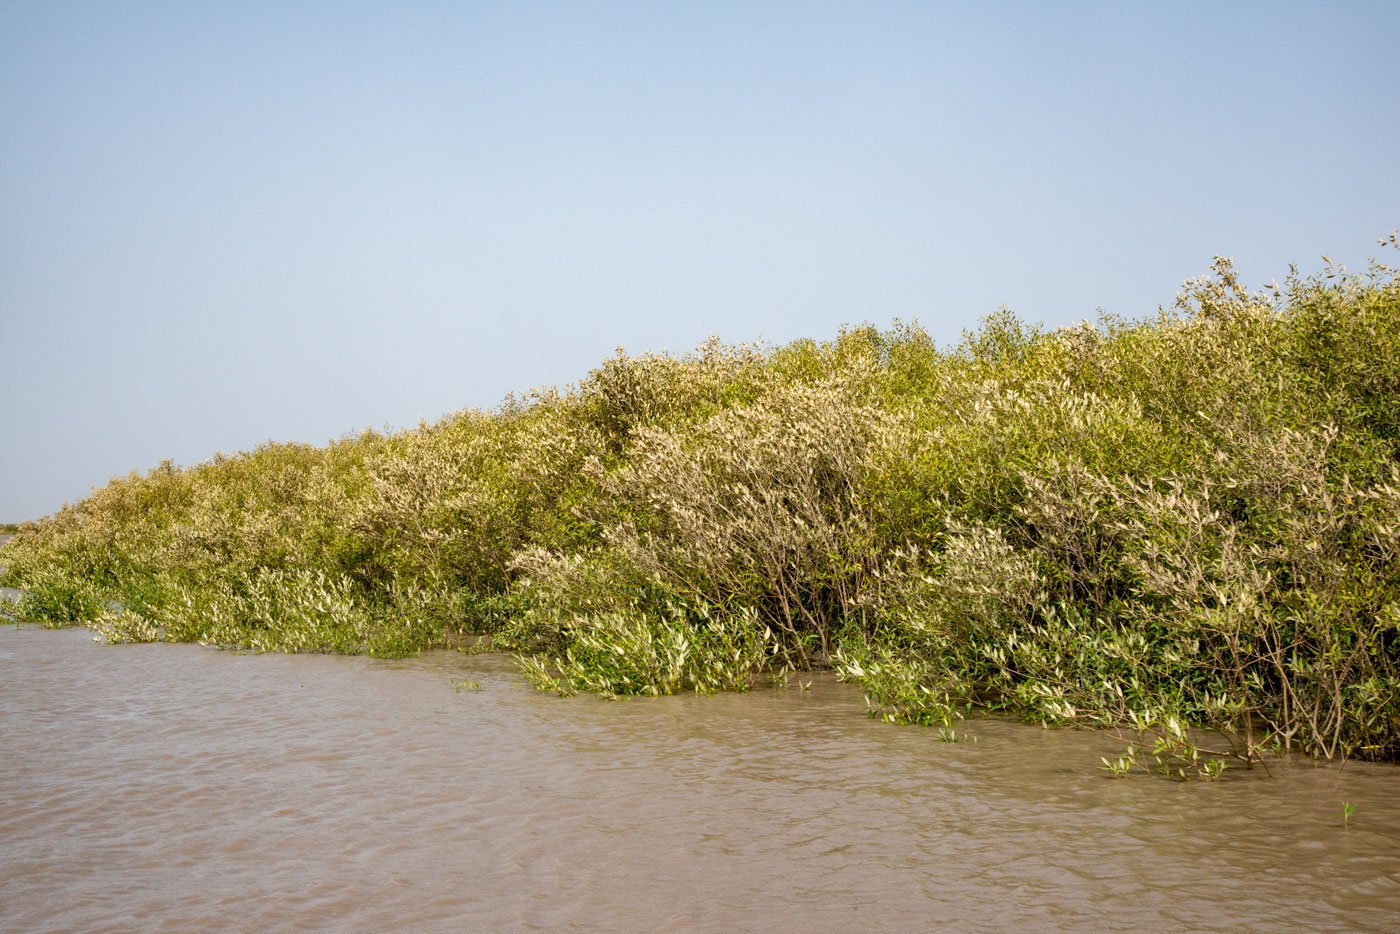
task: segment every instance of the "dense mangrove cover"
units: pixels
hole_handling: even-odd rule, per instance
[[[1156,758],[1183,774],[1217,774],[1224,758],[1255,759],[1265,749],[1395,760],[1400,742],[1400,278],[1382,263],[1356,274],[1336,266],[1253,293],[1224,259],[1152,317],[1045,330],[998,312],[955,347],[939,348],[918,326],[855,327],[826,342],[805,340],[778,347],[707,343],[688,355],[615,355],[574,386],[509,398],[494,411],[469,410],[407,431],[359,434],[326,445],[274,444],[183,469],[169,463],[116,480],[52,516],[24,525],[4,552],[4,584],[25,591],[9,614],[29,621],[85,621],[111,641],[188,641],[258,650],[404,654],[485,632],[541,688],[612,695],[744,689],[756,679],[824,665],[863,685],[872,713],[892,721],[932,723],[953,739],[968,709],[1003,710],[1035,721],[1116,727],[1156,736]],[[1199,748],[1190,727],[1212,727],[1223,736],[1218,754]]]

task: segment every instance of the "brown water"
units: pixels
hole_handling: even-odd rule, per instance
[[[1149,777],[1109,780],[1095,766],[1114,744],[1098,734],[1042,730],[1013,723],[977,723],[978,742],[940,744],[932,731],[870,722],[855,688],[819,678],[811,689],[609,702],[590,697],[559,699],[522,687],[507,658],[437,653],[401,662],[322,656],[241,655],[193,646],[104,646],[85,632],[0,628],[0,928],[15,930],[391,929],[452,930],[927,930],[1243,929],[1394,930],[1400,917],[1400,771],[1389,767],[1283,767],[1271,780],[1229,773],[1220,784],[1181,784]],[[1337,813],[1344,800],[1356,805],[1347,831]],[[453,688],[460,678],[479,682],[480,690]]]

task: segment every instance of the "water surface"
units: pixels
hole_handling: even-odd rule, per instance
[[[1095,767],[1116,744],[1101,735],[982,721],[976,743],[939,744],[933,731],[870,722],[855,688],[819,677],[811,688],[614,702],[543,695],[521,685],[508,658],[439,652],[404,661],[318,656],[242,655],[194,646],[96,644],[85,630],[0,629],[0,917],[6,930],[261,929],[350,930],[927,930],[1242,929],[1393,930],[1400,910],[1400,771],[1388,766],[1284,767],[1270,780],[1231,774],[1220,784],[1183,784],[1147,777],[1111,781]],[[1356,805],[1347,831],[1337,814],[1344,800]]]

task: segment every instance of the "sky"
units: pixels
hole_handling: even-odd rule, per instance
[[[274,3],[0,2],[0,522],[39,517],[114,477],[170,459],[186,465],[274,440],[318,443],[367,427],[405,427],[530,388],[576,382],[615,350],[685,352],[713,334],[729,342],[832,338],[843,324],[915,319],[944,343],[1003,305],[1049,327],[1111,314],[1150,315],[1217,254],[1233,256],[1251,285],[1320,266],[1322,252],[1360,269],[1400,218],[1400,104],[1394,63],[1400,4],[1168,3]]]

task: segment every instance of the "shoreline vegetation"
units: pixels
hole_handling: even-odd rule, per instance
[[[707,342],[686,356],[618,354],[565,390],[542,390],[392,434],[367,432],[322,445],[272,444],[184,469],[169,463],[115,480],[52,516],[23,524],[5,548],[2,584],[25,591],[12,617],[59,624],[81,619],[112,642],[165,640],[272,651],[402,655],[484,633],[541,689],[615,695],[734,690],[820,666],[862,686],[873,717],[934,726],[943,739],[959,739],[970,710],[1116,730],[1135,742],[1107,770],[1117,775],[1149,767],[1183,777],[1217,777],[1227,763],[1254,764],[1273,754],[1396,761],[1400,736],[1400,275],[1378,262],[1361,274],[1333,265],[1260,293],[1244,288],[1229,260],[1217,259],[1211,274],[1187,282],[1175,305],[1148,318],[1044,330],[999,311],[955,347],[939,348],[914,324],[846,329],[835,340],[768,347]]]

